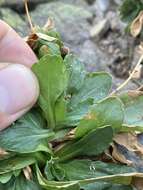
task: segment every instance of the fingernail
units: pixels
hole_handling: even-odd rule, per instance
[[[6,113],[7,114],[11,114],[11,115],[23,110],[33,105],[36,101],[38,97],[39,93],[39,89],[38,82],[35,76],[30,69],[22,65],[18,64],[12,64],[14,65],[9,65],[0,70],[0,112]]]

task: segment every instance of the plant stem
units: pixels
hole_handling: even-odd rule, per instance
[[[35,33],[34,27],[32,23],[31,17],[29,13],[28,2],[28,0],[24,0],[25,7],[26,13],[28,20],[32,33]]]
[[[135,73],[138,67],[141,63],[143,59],[143,55],[141,55],[141,56],[135,67],[127,79],[114,91],[110,94],[112,96],[113,95],[119,91],[127,85],[129,81],[133,78],[133,76]]]

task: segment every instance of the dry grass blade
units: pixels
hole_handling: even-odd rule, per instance
[[[131,72],[129,77],[126,79],[128,80],[126,80],[114,91],[110,94],[111,96],[118,92],[119,91],[127,85],[132,78],[134,78],[135,73],[137,72],[140,65],[143,60],[143,55],[141,55],[141,56],[135,67],[132,72]]]
[[[25,8],[26,13],[28,20],[32,33],[35,33],[34,27],[32,23],[31,17],[29,13],[28,2],[28,0],[24,0]]]

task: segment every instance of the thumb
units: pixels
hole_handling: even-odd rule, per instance
[[[22,115],[31,108],[34,103],[35,103],[38,96],[39,91],[37,79],[29,68],[34,64],[37,60],[36,56],[30,48],[10,26],[0,20],[0,130],[1,130],[8,126]]]
[[[38,82],[35,76],[30,69],[23,65],[19,64],[0,63],[0,130],[4,129],[6,127],[31,108],[32,105],[36,102],[39,92]]]

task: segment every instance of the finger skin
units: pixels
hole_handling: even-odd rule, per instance
[[[0,112],[0,131],[4,129],[11,124],[20,117],[27,112],[30,108],[31,107],[28,108],[23,110],[15,114],[11,115],[10,115]]]
[[[36,56],[32,50],[24,40],[8,25],[4,22],[0,20],[0,62],[4,62],[17,63],[25,65],[29,67],[31,67],[35,62],[36,64],[37,60]]]
[[[0,20],[0,130],[3,130],[29,110],[36,102],[39,95],[39,85],[37,80],[35,76],[30,69],[33,64],[37,62],[36,56],[34,53],[22,38],[7,24]]]

